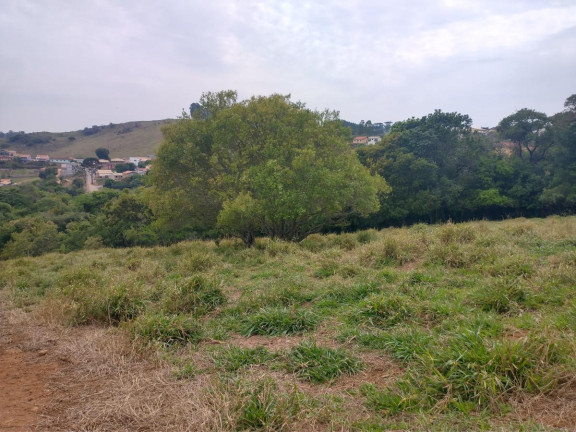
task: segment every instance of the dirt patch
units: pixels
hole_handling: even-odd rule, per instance
[[[48,405],[51,394],[48,385],[50,379],[59,368],[59,364],[46,358],[46,352],[42,350],[37,352],[26,352],[1,344],[0,349],[0,383],[2,383],[2,390],[0,394],[0,431],[29,431],[36,425],[39,413]]]

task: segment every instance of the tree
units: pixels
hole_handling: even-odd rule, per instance
[[[152,197],[150,204],[161,222],[166,226],[207,230],[219,227],[230,234],[239,235],[249,246],[258,233],[288,240],[298,240],[332,223],[341,223],[352,213],[367,214],[379,209],[378,193],[388,189],[382,177],[372,175],[358,161],[349,144],[349,131],[343,126],[336,112],[312,112],[302,104],[293,102],[286,96],[256,97],[237,103],[235,91],[217,93],[205,93],[201,99],[202,109],[210,114],[205,118],[186,116],[164,128],[164,137],[151,173]]]
[[[101,215],[97,225],[98,231],[105,245],[115,247],[128,247],[142,245],[150,245],[156,243],[156,237],[150,227],[153,218],[149,208],[144,201],[134,194],[124,192],[115,199],[105,204]]]
[[[566,111],[572,112],[576,112],[576,94],[573,94],[567,98],[564,104],[565,110]]]
[[[85,168],[91,169],[95,169],[97,168],[99,164],[99,160],[98,158],[90,157],[89,158],[85,158],[82,162],[81,166]]]
[[[100,147],[95,150],[95,153],[98,159],[101,159],[110,160],[109,153],[110,153],[108,149],[106,148]]]
[[[134,163],[128,162],[129,163],[118,164],[114,167],[114,171],[120,173],[128,171],[134,171],[136,167]]]
[[[545,154],[554,141],[548,136],[550,123],[546,114],[530,109],[524,108],[509,116],[504,118],[499,124],[497,128],[502,137],[510,140],[516,144],[516,155],[522,159],[525,151],[529,153],[529,161],[533,163],[537,162],[544,158]]]

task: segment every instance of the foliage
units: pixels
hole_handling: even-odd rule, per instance
[[[288,240],[298,240],[330,224],[344,221],[345,216],[352,213],[367,214],[378,208],[377,193],[387,189],[381,177],[372,176],[358,162],[347,141],[348,136],[334,112],[314,112],[284,96],[254,97],[247,101],[237,102],[235,92],[205,93],[201,102],[202,108],[195,111],[193,118],[185,115],[176,123],[164,128],[164,141],[160,148],[152,173],[153,197],[152,208],[161,221],[170,227],[183,223],[197,229],[218,227],[231,234],[240,235],[249,246],[257,233]]]
[[[102,147],[100,147],[95,150],[95,153],[98,159],[110,160],[110,158],[109,153],[110,153],[109,149]]]

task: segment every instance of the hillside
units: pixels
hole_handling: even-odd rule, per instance
[[[53,253],[41,257],[6,260],[0,268],[0,331],[0,362],[7,371],[10,399],[3,402],[16,413],[18,394],[24,407],[31,405],[23,390],[33,386],[40,430],[303,431],[345,431],[431,430],[568,431],[576,428],[576,341],[576,217],[553,217],[545,219],[524,219],[377,230],[337,235],[312,235],[298,244],[259,238],[253,248],[245,249],[239,241],[185,242],[168,247],[84,250],[66,255]]]
[[[148,156],[155,153],[162,139],[161,127],[171,120],[159,120],[157,121],[139,121],[87,128],[78,131],[57,133],[43,132],[24,134],[18,134],[10,137],[6,136],[0,139],[0,149],[13,150],[25,154],[47,154],[52,158],[66,158],[73,157],[78,158],[93,157],[95,149],[101,147],[109,149],[111,157]]]

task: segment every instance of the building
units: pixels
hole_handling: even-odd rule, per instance
[[[122,173],[113,172],[112,170],[104,169],[99,169],[101,170],[97,170],[97,174],[98,178],[105,179],[111,179],[115,180],[122,179]]]
[[[353,145],[366,145],[368,142],[368,137],[366,136],[357,136],[353,138]]]
[[[367,138],[367,144],[370,145],[374,145],[382,139],[380,136],[371,136]]]

